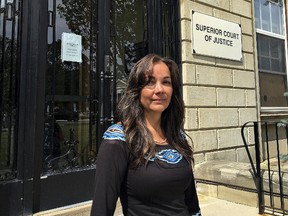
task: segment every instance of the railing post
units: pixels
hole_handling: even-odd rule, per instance
[[[261,169],[260,165],[261,161],[260,151],[259,134],[259,129],[258,122],[254,122],[254,131],[255,147],[256,165],[256,171],[255,181],[257,189],[258,197],[258,204],[259,214],[263,214],[264,213],[263,200],[263,192],[262,194],[263,189],[261,173]]]

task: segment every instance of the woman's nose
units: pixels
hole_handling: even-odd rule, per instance
[[[155,89],[155,93],[159,93],[163,92],[164,89],[162,83],[156,83]]]

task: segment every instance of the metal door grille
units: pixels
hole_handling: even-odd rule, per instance
[[[95,134],[98,129],[96,125],[97,111],[96,107],[98,102],[96,89],[97,85],[96,72],[96,48],[97,35],[96,14],[97,6],[96,1],[90,0],[83,2],[48,0],[48,7],[49,21],[48,26],[46,87],[45,122],[45,128],[44,147],[43,152],[44,158],[43,175],[51,175],[60,172],[72,171],[95,168],[94,163],[96,156],[96,143]],[[61,57],[62,33],[72,33],[81,36],[82,40],[82,62],[65,61],[61,61]]]
[[[19,77],[19,53],[20,39],[19,35],[20,31],[20,21],[19,23],[21,2],[17,0],[0,0],[0,52],[1,50],[0,59],[0,130],[0,181],[7,181],[16,178],[16,165],[17,153],[16,155],[17,145],[16,141],[17,129],[16,125],[17,119],[18,94],[17,89]]]

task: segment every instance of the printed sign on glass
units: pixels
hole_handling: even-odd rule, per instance
[[[62,62],[64,61],[77,62],[81,63],[82,61],[82,37],[79,35],[78,35],[71,33],[62,33],[61,55]]]

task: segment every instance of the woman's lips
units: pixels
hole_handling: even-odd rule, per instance
[[[154,102],[164,102],[166,100],[164,99],[153,99]]]

